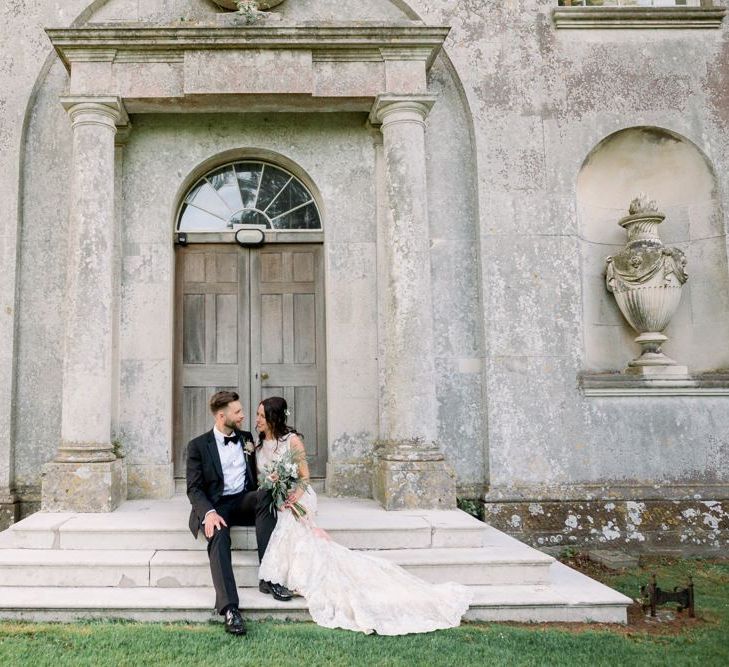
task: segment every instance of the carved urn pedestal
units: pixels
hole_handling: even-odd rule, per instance
[[[683,252],[676,248],[666,248],[658,235],[657,228],[666,216],[658,211],[656,204],[643,195],[630,203],[629,215],[618,222],[628,232],[628,240],[624,249],[618,254],[606,259],[606,279],[607,289],[614,294],[617,304],[626,320],[639,334],[635,341],[642,347],[642,355],[630,362],[625,370],[626,374],[650,378],[671,377],[688,377],[688,369],[665,355],[661,348],[667,337],[662,333],[679,307],[683,285],[688,277],[685,271],[686,260]]]

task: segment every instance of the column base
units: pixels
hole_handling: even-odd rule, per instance
[[[78,462],[72,463],[52,462],[44,465],[42,480],[42,510],[49,512],[110,512],[117,508],[127,497],[127,481],[126,468],[123,458],[109,462]]]
[[[0,531],[5,530],[20,519],[20,503],[15,494],[7,489],[0,489]]]
[[[455,475],[435,443],[426,444],[418,440],[410,441],[382,441],[378,443],[375,453],[376,459],[373,478],[373,496],[388,510],[417,509],[435,509],[448,510],[456,508],[456,490]]]

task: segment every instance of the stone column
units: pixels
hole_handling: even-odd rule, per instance
[[[116,456],[111,440],[113,363],[112,358],[113,341],[115,209],[115,127],[124,114],[120,101],[110,97],[84,97],[62,99],[71,119],[73,131],[73,158],[70,170],[70,207],[68,237],[66,300],[61,428],[61,442],[55,459],[44,467],[42,487],[42,506],[44,511],[112,511],[126,496],[126,479],[123,461]]]
[[[381,375],[380,439],[377,446],[374,479],[374,495],[387,509],[455,507],[455,480],[437,444],[437,411],[433,349],[433,323],[430,269],[430,243],[428,226],[425,139],[425,119],[434,102],[433,98],[422,95],[403,96],[382,94],[375,102],[370,121],[380,124],[383,137],[384,175],[385,192],[379,194],[385,205],[377,257],[386,264],[380,274],[385,282],[379,289],[384,291],[383,322],[380,329],[383,339],[384,365]]]

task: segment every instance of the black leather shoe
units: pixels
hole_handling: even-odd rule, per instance
[[[276,600],[283,601],[290,601],[293,597],[293,593],[285,587],[281,585],[266,581],[260,580],[259,583],[259,591],[263,593],[272,595]]]
[[[239,636],[246,634],[246,629],[242,618],[238,609],[232,608],[225,611],[225,629],[228,633]]]

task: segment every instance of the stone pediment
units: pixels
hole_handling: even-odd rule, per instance
[[[47,34],[71,76],[70,95],[110,95],[122,98],[129,112],[169,111],[172,100],[176,111],[240,110],[242,103],[246,110],[369,110],[373,99],[382,93],[425,94],[426,76],[450,29],[414,23],[388,24],[362,23],[241,26],[156,26],[147,24],[97,25],[91,27],[48,29]]]

